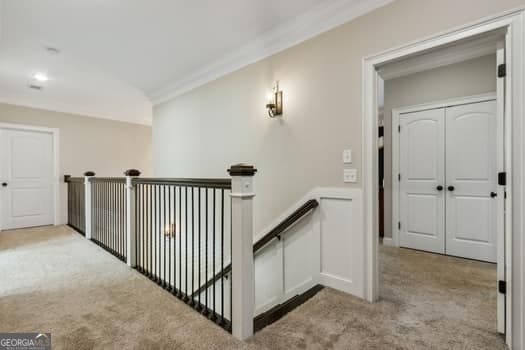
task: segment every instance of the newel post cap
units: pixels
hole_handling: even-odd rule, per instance
[[[91,171],[86,171],[84,174],[84,176],[94,176],[96,175],[95,172]]]
[[[242,163],[240,164],[233,165],[227,170],[231,177],[232,176],[254,176],[257,171],[257,170],[254,166]]]
[[[139,170],[135,169],[129,169],[124,172],[125,177],[126,176],[140,176],[140,174],[141,174]]]

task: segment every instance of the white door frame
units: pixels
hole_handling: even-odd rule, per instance
[[[392,240],[383,239],[384,244],[396,247],[400,247],[400,231],[398,228],[398,223],[400,220],[399,195],[400,186],[398,181],[396,181],[397,176],[400,172],[399,163],[399,146],[400,136],[398,130],[400,119],[400,115],[413,112],[450,107],[455,106],[496,100],[496,93],[489,93],[485,94],[448,99],[434,102],[403,107],[392,109],[392,131],[391,135],[392,139],[392,223]],[[503,150],[498,149],[498,154]],[[498,144],[498,148],[503,145]]]
[[[44,133],[48,133],[52,135],[53,143],[53,205],[54,213],[53,224],[57,226],[60,222],[60,211],[61,207],[60,202],[59,167],[59,156],[60,152],[59,147],[59,138],[60,134],[58,128],[50,128],[37,126],[9,123],[0,123],[0,129],[31,131]],[[0,217],[0,231],[2,230],[3,224]],[[1,206],[0,210],[2,210]]]
[[[377,69],[382,65],[439,47],[500,29],[506,30],[508,34],[506,40],[507,60],[506,97],[505,120],[507,188],[506,234],[506,268],[507,284],[506,343],[512,348],[513,341],[518,346],[524,343],[524,309],[525,297],[524,293],[523,258],[525,251],[525,242],[522,238],[525,196],[522,166],[525,162],[522,137],[525,133],[523,120],[525,95],[524,56],[525,36],[523,24],[525,6],[483,19],[470,24],[374,55],[363,58],[362,67],[362,106],[363,110],[362,125],[363,153],[362,161],[363,197],[365,248],[365,264],[366,272],[364,294],[371,303],[379,299],[378,228],[378,146],[377,129],[378,125],[377,84],[379,77]],[[522,264],[512,265],[512,258]],[[513,323],[516,331],[513,337]]]

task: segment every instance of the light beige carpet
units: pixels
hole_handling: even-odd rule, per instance
[[[496,265],[403,249],[382,247],[380,251],[381,281],[381,301],[373,304],[331,289],[325,289],[299,308],[255,335],[251,342],[273,349],[425,349],[491,350],[506,349],[503,338],[496,333]]]
[[[495,332],[495,269],[493,265],[405,250],[382,248],[383,301],[373,305],[345,294],[329,289],[323,290],[312,299],[276,323],[264,329],[246,343],[238,341],[144,277],[101,249],[66,227],[58,227],[0,232],[0,332],[16,332],[25,331],[52,332],[53,349],[360,349],[504,349],[503,340]]]

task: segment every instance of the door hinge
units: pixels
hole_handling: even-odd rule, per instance
[[[401,181],[401,175],[399,172],[398,177],[398,181]]]
[[[498,175],[498,185],[505,186],[506,186],[506,172],[499,172]]]
[[[498,65],[498,76],[499,78],[506,77],[506,64],[502,64]]]
[[[507,286],[507,285],[506,281],[499,280],[498,283],[498,289],[499,293],[504,294],[506,294]]]
[[[402,131],[401,130],[401,126],[399,124],[398,128],[398,132]]]
[[[400,231],[401,227],[401,223],[399,220],[398,224],[398,228]]]

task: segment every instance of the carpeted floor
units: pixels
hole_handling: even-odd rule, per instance
[[[325,289],[309,301],[279,321],[258,333],[246,343],[238,341],[141,275],[65,226],[0,232],[0,332],[38,331],[51,332],[54,349],[327,349],[505,349],[502,338],[495,333],[495,269],[493,265],[434,255],[402,249],[382,248],[381,260],[383,301],[373,305],[335,290]]]

